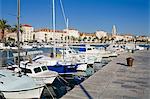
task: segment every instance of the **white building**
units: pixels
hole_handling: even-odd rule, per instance
[[[123,37],[125,36],[120,35],[116,35],[114,41],[118,41],[126,39]]]
[[[63,30],[66,32],[68,32],[68,36],[72,37],[70,36],[72,36],[76,38],[79,38],[80,35],[78,30],[74,29],[67,29],[69,30],[65,29]]]
[[[23,36],[20,38],[22,42],[27,41],[32,41],[33,39],[33,34],[32,34],[34,30],[34,28],[32,26],[25,24],[23,26],[22,24],[23,33],[21,35]]]
[[[95,35],[96,33],[96,35],[99,39],[103,37],[106,37],[107,36],[107,32],[103,31],[96,31]]]
[[[135,38],[134,37],[132,34],[131,34],[125,34],[124,36],[124,40],[126,41],[130,41]]]
[[[59,30],[55,30],[55,33],[53,30],[49,29],[37,29],[39,30],[35,30],[33,33],[33,40],[36,40],[38,42],[49,42],[54,41],[54,40],[59,42],[60,41],[66,40],[65,39],[65,38],[67,35],[68,34],[64,31]]]
[[[147,37],[148,42],[150,42],[150,37]]]
[[[17,33],[15,32],[11,33],[7,33],[6,37],[7,41],[9,38],[15,39],[13,40],[17,41]]]

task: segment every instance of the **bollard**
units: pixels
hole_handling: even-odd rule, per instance
[[[135,60],[131,57],[129,57],[125,60],[127,60],[127,65],[132,67],[133,63],[133,60]]]

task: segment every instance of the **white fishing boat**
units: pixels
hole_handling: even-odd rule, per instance
[[[68,47],[64,50],[59,50],[62,52],[63,56],[61,56],[65,58],[63,59],[71,60],[77,63],[83,63],[92,64],[96,61],[96,57],[94,55],[90,55],[89,53],[89,55],[87,54],[78,52],[73,49],[72,49]]]
[[[97,55],[95,56],[99,58],[100,57],[109,57],[116,56],[118,55],[114,52],[107,50],[106,50],[103,48],[99,48],[99,49],[93,46],[87,45],[86,44],[86,48],[85,52],[83,52],[81,53],[85,53],[89,55]]]
[[[76,71],[76,69],[78,65],[77,64],[72,62],[73,61],[68,60],[64,60],[59,58],[53,58],[43,55],[37,55],[36,57],[31,60],[33,61],[47,66],[49,70],[58,72],[60,74],[74,74]]]
[[[30,77],[31,77],[36,81],[43,82],[41,83],[48,84],[52,84],[56,77],[58,77],[58,73],[57,72],[48,70],[47,66],[45,65],[47,64],[43,64],[35,62],[27,62],[29,63],[25,62],[21,62],[20,65],[21,71],[23,72]]]
[[[0,91],[4,96],[7,99],[20,99],[25,98],[23,99],[32,98],[40,98],[43,90],[44,89],[44,85],[40,83],[36,83],[32,78],[25,75],[18,74],[12,71],[8,70],[0,70]]]

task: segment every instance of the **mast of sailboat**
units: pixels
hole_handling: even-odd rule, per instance
[[[67,17],[66,19],[66,16],[64,8],[62,1],[63,0],[60,0],[60,3],[62,12],[64,19],[66,27],[66,30],[67,34],[70,32],[68,31],[69,29],[69,21]],[[66,40],[66,44],[64,45],[66,45],[65,49],[68,48],[69,39],[69,35],[68,34],[67,36]]]
[[[67,38],[67,44],[66,45],[68,49],[69,41],[69,21],[67,17],[66,22],[67,34],[68,35]]]
[[[52,15],[53,19],[52,21],[53,27],[53,40],[54,44],[53,49],[53,56],[55,59],[56,55],[56,50],[55,45],[56,47],[55,34],[55,27],[56,29],[55,25],[55,21],[56,23],[55,18],[55,0],[53,0],[53,4],[52,2],[53,6],[53,10],[52,8],[53,16]]]
[[[18,42],[17,40],[18,52],[18,65],[20,68],[20,41],[19,37],[20,33],[20,0],[17,0],[18,5],[17,3],[18,7],[17,12],[17,27],[18,29],[17,34],[17,38]]]

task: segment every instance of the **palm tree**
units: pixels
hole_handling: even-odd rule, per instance
[[[89,41],[93,38],[89,37],[88,40]]]
[[[5,30],[9,30],[11,26],[7,24],[7,21],[3,19],[0,20],[0,24],[1,36],[2,41],[4,44],[4,40]]]
[[[77,39],[73,36],[71,36],[71,38],[74,44],[74,41]]]
[[[18,30],[18,26],[16,25],[15,24],[13,28],[11,28],[12,33],[13,32],[17,32]],[[22,25],[20,25],[20,32],[23,33]]]
[[[16,32],[17,34],[18,28],[17,24],[16,26],[15,24],[13,28],[11,28],[11,32]],[[22,25],[20,25],[20,29],[21,37],[22,39],[23,28],[22,30]],[[22,41],[22,40],[21,39],[21,41]]]
[[[84,43],[85,42],[87,38],[86,35],[83,39]]]
[[[83,41],[82,40],[81,35],[78,39],[79,42]]]

